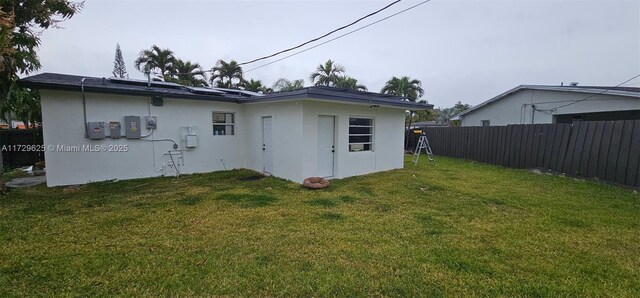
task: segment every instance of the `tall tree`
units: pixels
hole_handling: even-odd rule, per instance
[[[416,102],[416,100],[424,95],[424,90],[423,90],[421,81],[404,76],[399,78],[395,76],[388,80],[385,84],[380,93],[387,94],[401,97],[405,100],[412,102]],[[408,145],[409,133],[409,128],[413,121],[413,117],[414,111],[409,110],[408,115],[408,122],[406,130],[405,141],[405,149]]]
[[[8,97],[0,110],[0,118],[8,122],[14,117],[24,123],[27,128],[36,126],[34,125],[41,122],[41,115],[40,96],[39,91],[20,87],[14,84],[12,87]],[[12,117],[6,117],[10,115]]]
[[[436,121],[438,124],[449,125],[452,117],[459,112],[453,107],[450,108],[442,108],[438,110],[437,111],[437,117]]]
[[[452,107],[448,108],[439,108],[437,111],[437,117],[436,121],[438,124],[453,125],[457,124],[450,119],[455,115],[460,113],[471,108],[471,104],[465,104],[459,101]]]
[[[81,10],[84,2],[73,2],[65,0],[0,0],[0,49],[1,58],[0,63],[0,105],[7,96],[12,83],[17,79],[18,73],[27,75],[41,68],[40,61],[36,51],[41,43],[41,31],[51,28],[59,28],[59,23],[70,18]]]
[[[212,71],[212,75],[209,81],[216,86],[222,88],[237,89],[241,86],[244,81],[242,67],[234,60],[227,62],[223,60],[219,60],[216,64],[211,70]]]
[[[385,83],[385,84],[380,93],[387,94],[401,97],[408,101],[412,102],[416,102],[416,100],[424,95],[424,90],[423,90],[421,81],[416,79],[412,79],[407,76],[399,77],[393,77]]]
[[[141,51],[134,64],[136,69],[150,76],[155,76],[151,79],[165,81],[171,77],[170,71],[175,60],[173,51],[161,48],[154,44],[150,49]]]
[[[291,81],[285,78],[280,78],[274,83],[273,88],[275,91],[279,92],[290,91],[299,89],[304,88],[304,80],[302,79]]]
[[[472,106],[469,104],[465,104],[460,101],[458,101],[454,106],[453,108],[456,110],[456,113],[459,113],[467,110],[471,108]]]
[[[344,88],[352,90],[363,91],[367,91],[367,87],[361,84],[359,84],[357,79],[347,76],[342,76],[337,78],[335,82],[335,87]]]
[[[14,18],[13,14],[7,13],[0,9],[0,74],[2,81],[0,84],[0,107],[2,102],[6,97],[12,81],[16,78],[16,67],[14,53],[17,51],[13,48],[12,39],[12,33],[14,30]]]
[[[59,28],[60,23],[72,17],[82,9],[84,2],[74,2],[66,0],[0,0],[0,108],[7,97],[10,89],[19,74],[27,75],[41,68],[39,57],[36,52],[41,42],[41,32],[50,28]],[[0,161],[0,173],[2,172],[2,165]],[[2,160],[2,155],[0,151],[0,160]]]
[[[116,47],[114,64],[114,68],[112,73],[114,77],[121,78],[129,78],[126,68],[121,49],[119,43],[117,43]]]
[[[242,86],[243,86],[244,90],[255,92],[259,92],[265,94],[272,93],[273,89],[263,85],[261,80],[256,80],[250,79],[249,81],[245,81]]]
[[[437,118],[437,111],[433,110],[420,110],[414,112],[413,117],[411,122],[428,121],[435,121]],[[429,103],[425,100],[420,100],[417,102],[426,104]],[[408,116],[406,120],[407,122],[409,121]]]
[[[171,76],[168,80],[185,86],[204,87],[208,86],[206,76],[202,67],[197,63],[193,63],[190,61],[186,61],[179,59],[175,59],[175,60],[170,71]]]
[[[324,64],[321,64],[317,67],[315,72],[311,73],[310,77],[311,83],[317,86],[334,86],[339,79],[344,73],[345,70],[344,67],[338,64],[331,60],[327,60]]]

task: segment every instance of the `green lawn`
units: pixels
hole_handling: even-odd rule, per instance
[[[423,160],[417,168],[407,159],[405,169],[333,181],[329,190],[308,191],[296,184],[273,178],[242,182],[238,178],[253,175],[252,171],[242,170],[185,176],[180,180],[161,178],[94,184],[75,190],[40,187],[13,191],[0,199],[0,296],[89,296],[100,295],[155,296],[159,295],[202,296],[216,295],[245,296],[468,296],[640,296],[640,193],[603,184],[492,166],[457,159],[439,158],[437,167]]]

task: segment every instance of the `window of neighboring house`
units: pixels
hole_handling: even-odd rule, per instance
[[[490,126],[490,120],[482,120],[481,122],[483,127],[486,126]]]
[[[213,131],[213,135],[235,135],[235,113],[214,112],[212,113]]]
[[[356,117],[349,117],[349,151],[352,152],[369,151],[373,151],[374,118]]]

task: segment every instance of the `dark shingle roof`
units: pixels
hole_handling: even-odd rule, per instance
[[[378,105],[399,107],[416,110],[423,110],[432,109],[434,105],[406,101],[401,97],[371,92],[358,91],[341,88],[321,86],[313,86],[291,91],[274,93],[259,97],[255,97],[245,98],[240,101],[250,103],[255,103],[275,101],[281,101],[301,99],[311,99],[344,102],[358,104]]]
[[[366,92],[330,87],[321,87],[315,86],[287,92],[282,92],[266,95],[238,90],[215,88],[211,89],[205,88],[193,88],[171,83],[157,82],[152,82],[150,87],[146,81],[136,80],[89,77],[84,76],[49,73],[44,73],[20,79],[17,84],[25,87],[37,89],[44,89],[78,91],[83,87],[85,92],[131,95],[140,96],[159,96],[171,98],[217,101],[241,103],[251,103],[303,99],[312,99],[360,104],[379,105],[399,107],[418,110],[425,109],[431,109],[433,105],[404,101],[399,97],[370,92]],[[80,83],[84,78],[84,84]]]
[[[43,73],[19,80],[18,84],[25,87],[39,89],[45,89],[75,91],[81,91],[82,86],[81,82],[84,78],[84,88],[85,92],[131,95],[146,96],[161,96],[171,98],[176,98],[236,102],[240,96],[229,95],[225,93],[219,94],[200,94],[192,92],[183,86],[176,84],[171,84],[163,83],[162,85],[154,84],[149,87],[145,81],[129,80],[137,83],[123,83],[104,78],[89,77],[73,75],[50,73]]]

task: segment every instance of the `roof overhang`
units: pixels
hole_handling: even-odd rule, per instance
[[[237,103],[242,96],[226,94],[222,95],[202,94],[194,93],[187,90],[187,87],[175,84],[175,86],[171,88],[156,86],[156,82],[150,82],[149,86],[143,81],[133,84],[126,84],[118,83],[118,79],[114,79],[51,73],[43,73],[18,80],[17,84],[22,87],[37,89],[66,91],[109,94],[140,96],[149,97],[160,96],[166,98],[212,101],[230,102]]]
[[[333,88],[313,87],[309,87],[292,91],[270,94],[259,97],[246,98],[241,100],[242,103],[255,104],[274,102],[302,100],[313,100],[338,103],[349,104],[373,106],[380,106],[413,110],[428,110],[433,108],[434,105],[405,101],[400,97],[390,96],[369,92],[347,91]]]
[[[56,84],[19,80],[18,85],[22,87],[37,89],[81,92],[84,88],[84,92],[91,93],[112,94],[121,95],[142,96],[149,97],[160,96],[165,98],[186,99],[197,100],[230,102],[237,103],[239,99],[219,96],[213,99],[211,95],[187,94],[177,94],[165,92],[152,87],[147,90],[123,89],[112,88],[88,85],[83,87],[79,84],[66,84],[64,83]]]
[[[228,102],[243,104],[251,104],[299,100],[307,99],[352,104],[374,106],[380,106],[410,110],[425,110],[432,109],[434,105],[407,101],[403,98],[384,94],[321,86],[314,86],[286,92],[281,92],[265,95],[243,91],[218,88],[213,90],[225,92],[225,94],[205,94],[197,93],[192,88],[170,83],[155,84],[151,82],[147,83],[139,80],[113,79],[50,73],[43,73],[19,80],[18,84],[23,87],[38,89],[56,90],[80,92],[143,96],[159,96],[168,98]]]

